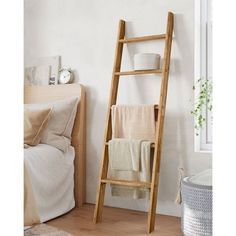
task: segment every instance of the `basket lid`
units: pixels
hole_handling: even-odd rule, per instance
[[[187,182],[188,182],[199,185],[208,186],[212,186],[212,169],[209,169],[205,170],[201,172],[200,173],[190,177],[187,177]]]

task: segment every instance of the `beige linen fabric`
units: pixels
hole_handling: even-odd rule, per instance
[[[50,107],[52,108],[52,113],[47,127],[43,133],[40,143],[48,144],[57,148],[64,152],[66,152],[71,144],[71,135],[77,110],[77,106],[79,101],[79,97],[73,97],[69,98],[48,103],[34,104],[29,104],[25,105],[28,109],[32,111],[36,110],[43,109]]]
[[[32,111],[28,109],[25,109],[24,112],[24,144],[32,146],[39,144],[43,134],[43,132],[47,126],[48,122],[50,118],[51,112],[51,108],[48,108],[44,109]]]
[[[31,226],[31,225],[40,223],[40,220],[37,206],[33,191],[28,173],[26,165],[24,165],[24,226]]]
[[[111,169],[116,170],[139,171],[140,167],[140,163],[141,145],[141,140],[137,140],[117,139],[113,139],[109,141],[109,157],[111,168]]]
[[[120,142],[116,139],[109,142],[109,167],[110,165],[109,172],[110,178],[113,179],[125,180],[134,181],[150,182],[150,153],[151,141],[144,141],[136,140],[140,147],[135,147],[141,151],[135,159],[139,161],[139,169],[134,169],[138,166],[132,164],[132,157],[131,153],[123,150],[125,149],[129,149],[128,145],[123,145],[125,142],[129,145],[130,140],[124,140]],[[144,198],[148,196],[149,190],[145,189],[130,187],[123,186],[111,185],[111,192],[112,196],[118,196],[134,198],[135,199]],[[112,164],[114,157],[116,158],[116,162]],[[122,155],[122,153],[126,153],[128,155]],[[123,163],[126,163],[126,167],[124,167]],[[132,140],[131,146],[135,140]],[[115,156],[112,153],[116,152]],[[114,145],[115,141],[117,143]],[[117,163],[120,162],[120,165]]]
[[[155,139],[155,120],[154,105],[112,105],[112,137],[116,144],[109,142],[109,164],[110,168],[109,173],[111,178],[114,179],[150,182],[150,152],[151,144]],[[113,196],[119,196],[137,198],[146,198],[148,191],[145,189],[135,188],[122,186],[112,185],[111,188],[111,192]],[[140,163],[139,170],[128,170],[128,164],[135,160],[137,161],[131,154],[131,152],[127,153],[127,146],[132,145],[131,143],[135,141],[139,140],[140,147],[136,149],[132,148],[136,156],[140,149],[140,153],[137,157]],[[120,167],[124,166],[118,170],[114,168],[114,162],[118,167],[120,162]],[[116,139],[124,139],[125,144]],[[116,160],[117,161],[113,160],[115,155]]]
[[[154,105],[112,105],[112,137],[114,138],[137,139],[155,141],[155,120]]]

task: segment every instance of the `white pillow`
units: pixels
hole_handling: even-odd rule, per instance
[[[73,97],[71,98],[57,101],[48,103],[38,104],[25,104],[25,108],[32,110],[36,110],[44,108],[52,108],[51,117],[48,123],[47,127],[44,131],[40,142],[46,144],[53,146],[65,152],[66,152],[71,144],[71,135],[72,131],[77,110],[77,106],[79,99],[78,97]]]

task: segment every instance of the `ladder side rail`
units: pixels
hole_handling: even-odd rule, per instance
[[[156,207],[157,203],[158,187],[160,167],[161,156],[162,142],[164,124],[164,120],[166,105],[167,92],[168,84],[168,80],[170,63],[171,47],[172,42],[173,24],[173,13],[169,12],[168,17],[166,33],[166,38],[164,55],[163,72],[161,86],[161,90],[159,102],[159,106],[157,123],[156,132],[156,141],[154,154],[152,174],[152,178],[151,187],[149,207],[148,218],[148,234],[154,230],[155,225]]]
[[[116,104],[117,96],[119,81],[119,75],[114,74],[116,71],[120,71],[122,57],[123,49],[123,44],[119,42],[120,39],[124,39],[125,33],[125,21],[121,20],[120,20],[119,24],[117,40],[116,46],[114,63],[113,70],[111,85],[110,93],[109,102],[106,121],[106,126],[105,130],[102,157],[100,169],[99,179],[99,183],[96,198],[96,204],[94,214],[94,223],[100,222],[102,219],[102,213],[105,193],[106,183],[102,183],[101,180],[107,177],[109,159],[108,154],[108,146],[104,144],[109,140],[110,140],[112,135],[111,116],[111,109],[110,109],[112,105]]]

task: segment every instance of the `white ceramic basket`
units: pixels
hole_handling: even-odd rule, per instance
[[[135,54],[134,59],[134,70],[151,70],[160,69],[160,56],[159,54],[151,53],[137,53],[139,54]]]

